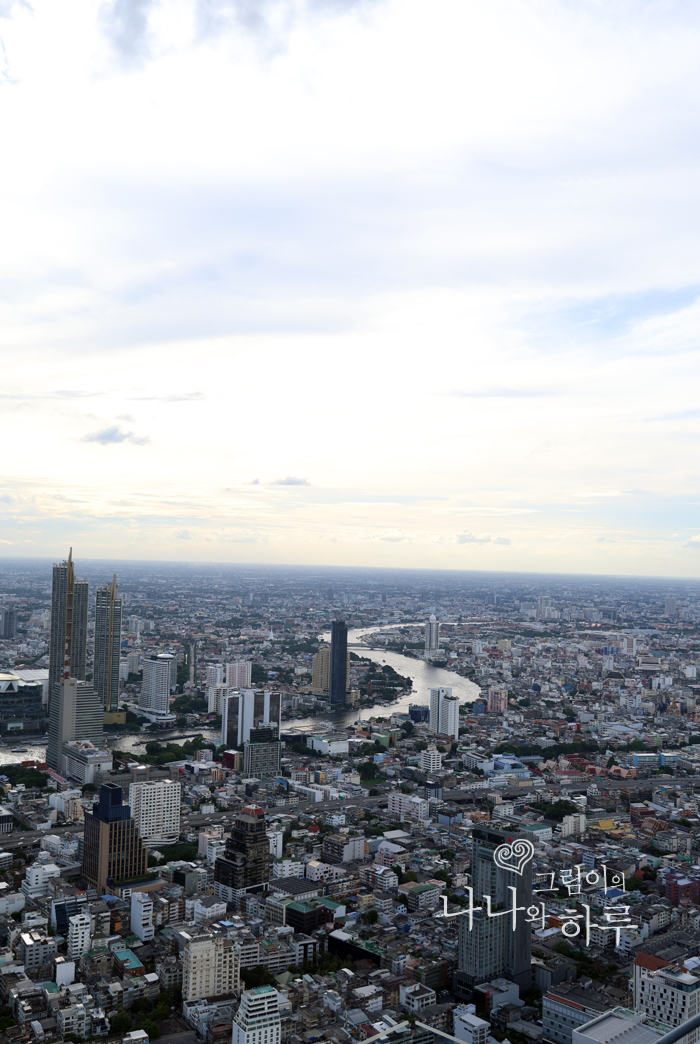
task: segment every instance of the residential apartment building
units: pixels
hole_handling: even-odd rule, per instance
[[[446,687],[444,688],[434,688],[430,690],[430,710],[429,727],[431,731],[437,734],[446,736],[456,741],[459,735],[459,698],[452,695],[452,688]]]
[[[149,781],[131,783],[129,790],[129,803],[132,815],[144,844],[150,847],[173,844],[177,842],[180,830],[180,818],[181,788],[180,783],[170,780]]]
[[[240,988],[240,966],[235,951],[233,940],[225,936],[202,932],[195,935],[186,934],[186,941],[182,956],[183,968],[183,1000],[188,1001],[200,998],[237,993]]]
[[[428,819],[430,814],[429,809],[429,801],[421,797],[414,795],[406,795],[396,792],[392,792],[388,798],[388,804],[387,808],[388,812],[401,816],[402,819],[421,820]]]
[[[342,834],[329,834],[324,837],[322,847],[322,856],[325,861],[334,864],[347,863],[363,858],[365,842],[363,835],[353,836]]]
[[[262,986],[243,992],[239,1007],[233,1019],[232,1044],[281,1044],[281,1020],[279,1012],[279,995],[272,986]]]
[[[674,1027],[700,1014],[700,978],[678,966],[644,953],[637,953],[634,964],[633,994],[635,1010]],[[700,1034],[700,1030],[694,1030],[684,1038],[685,1044],[694,1044]]]

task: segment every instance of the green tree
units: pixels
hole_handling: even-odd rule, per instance
[[[378,911],[375,909],[370,909],[365,911],[362,916],[364,921],[368,924],[375,924],[378,919]]]
[[[113,1034],[125,1034],[131,1030],[133,1025],[131,1017],[125,1011],[119,1011],[110,1018],[110,1032]]]

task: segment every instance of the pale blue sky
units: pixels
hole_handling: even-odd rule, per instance
[[[83,557],[154,558],[700,575],[700,301],[700,8],[684,3],[514,0],[74,0],[1,3],[0,167],[0,316],[3,344],[0,432],[6,451],[0,471],[0,554],[60,555],[70,543]]]

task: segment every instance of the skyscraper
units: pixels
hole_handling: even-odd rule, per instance
[[[425,659],[432,659],[439,650],[439,623],[436,619],[435,615],[431,614],[428,621],[425,626]]]
[[[348,657],[347,638],[348,630],[344,620],[332,621],[331,634],[330,659],[330,700],[331,706],[344,706],[348,687],[347,676],[347,661]]]
[[[148,854],[131,813],[130,806],[123,803],[123,790],[115,783],[103,783],[100,788],[98,801],[93,804],[93,810],[85,813],[85,822],[82,873],[87,883],[96,888],[98,895],[102,894],[108,883],[137,879],[146,874]]]
[[[56,687],[51,700],[49,715],[49,728],[46,761],[49,766],[61,774],[65,771],[63,763],[63,745],[69,741],[78,739],[91,741],[99,751],[104,745],[104,733],[103,729],[104,713],[102,704],[92,684],[69,678],[60,682]]]
[[[168,845],[176,843],[179,837],[181,793],[180,783],[172,780],[151,780],[133,783],[129,786],[129,805],[143,843],[147,846]]]
[[[273,987],[267,985],[244,991],[241,996],[240,1004],[233,1020],[232,1044],[281,1044],[281,1018],[279,1012],[279,995]]]
[[[251,730],[249,740],[244,743],[244,773],[247,777],[260,779],[266,776],[279,775],[281,746],[277,730],[273,725],[263,726]]]
[[[429,727],[431,731],[439,735],[445,735],[457,741],[459,734],[459,697],[452,696],[452,687],[430,689],[430,710]]]
[[[4,639],[14,639],[16,636],[17,612],[13,609],[4,609],[2,612],[2,626],[0,636]]]
[[[258,805],[244,806],[238,814],[223,856],[216,859],[214,874],[214,891],[217,896],[227,902],[242,898],[249,889],[259,890],[270,878],[271,860],[269,842],[266,832],[265,813]]]
[[[171,664],[174,658],[169,654],[159,654],[144,658],[142,663],[143,677],[139,705],[146,711],[155,715],[167,715],[170,711],[170,697],[172,674]]]
[[[85,680],[86,672],[88,599],[88,580],[75,580],[71,549],[67,560],[53,566],[49,662],[49,706],[54,688],[64,677]]]
[[[236,661],[231,663],[226,664],[226,682],[229,687],[238,688],[251,688],[252,661]]]
[[[330,696],[331,650],[329,646],[322,646],[312,660],[312,691],[314,695]],[[346,692],[350,687],[350,654],[348,650],[346,660]]]
[[[494,853],[498,847],[511,841],[511,834],[485,827],[476,827],[472,834],[472,878],[473,898],[475,909],[470,931],[468,913],[459,917],[458,967],[457,980],[461,986],[469,988],[502,975],[515,982],[523,989],[531,986],[531,926],[525,919],[525,911],[532,903],[532,861],[523,866],[521,874],[503,868],[494,862]],[[491,910],[496,910],[498,904],[503,904],[506,911],[502,916],[488,916],[485,896],[491,896]],[[521,908],[516,917],[515,930],[510,912],[513,906]]]
[[[94,664],[94,685],[105,712],[116,711],[118,707],[119,689],[119,671],[121,640],[122,600],[117,597],[116,573],[111,585],[98,587],[96,591],[95,613]]]
[[[210,931],[202,931],[193,935],[186,934],[186,941],[182,956],[183,985],[182,990],[183,1000],[189,1001],[201,998],[226,995],[240,991],[240,961],[236,955],[234,941],[222,934],[215,934]],[[272,1043],[266,1037],[266,1044]]]
[[[278,691],[247,689],[240,692],[233,692],[221,698],[222,729],[221,742],[231,748],[238,747],[250,739],[250,731],[264,725],[274,725],[279,733],[281,714],[281,697]]]

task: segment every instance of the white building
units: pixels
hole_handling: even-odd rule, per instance
[[[436,1003],[436,994],[434,990],[420,983],[412,982],[401,984],[399,989],[400,995],[400,1006],[409,1012],[417,1012],[430,1005]]]
[[[132,815],[138,827],[143,842],[148,846],[169,845],[177,842],[180,830],[180,810],[181,788],[179,782],[171,780],[154,780],[129,784],[129,803]]]
[[[415,795],[411,796],[393,792],[389,795],[388,802],[388,812],[402,816],[400,817],[416,820],[424,820],[429,818],[429,801]]]
[[[434,688],[430,690],[430,710],[429,729],[439,735],[445,735],[456,741],[459,735],[459,698],[452,695],[452,687]]]
[[[233,940],[222,936],[215,936],[205,932],[195,935],[187,935],[182,957],[183,961],[183,1000],[187,1001],[230,993],[237,993],[240,988],[240,965],[235,953]]]
[[[428,749],[421,751],[421,770],[430,773],[435,773],[440,771],[442,766],[442,756],[435,747],[429,747]]]
[[[275,860],[283,856],[284,832],[277,830],[268,830],[267,834],[270,844],[270,853]]]
[[[155,933],[153,918],[154,904],[152,895],[144,892],[132,892],[131,899],[131,930],[143,943],[153,940]]]
[[[222,683],[214,685],[207,685],[206,689],[207,705],[207,713],[221,715],[222,711],[222,703],[224,698],[229,694],[230,688],[227,684]]]
[[[243,991],[239,1007],[233,1019],[233,1027],[232,1044],[281,1044],[281,1020],[279,1012],[279,996],[276,990],[269,985]]]
[[[585,833],[587,828],[587,819],[585,814],[581,813],[577,813],[565,816],[564,815],[561,826],[561,836],[562,838]]]
[[[425,626],[425,659],[431,659],[439,650],[439,625],[434,614],[431,614],[428,621]]]
[[[673,1027],[700,1014],[700,978],[680,967],[643,953],[637,953],[634,964],[633,996],[635,1010]],[[683,1038],[685,1044],[693,1044],[698,1039],[699,1031],[695,1030]]]
[[[172,664],[176,663],[175,657],[170,654],[160,654],[145,658],[142,663],[143,677],[139,706],[144,710],[155,716],[168,715],[170,711],[170,694],[172,682]]]
[[[454,1037],[463,1044],[486,1044],[490,1036],[490,1023],[480,1018],[463,1008],[454,1010]]]
[[[505,685],[494,685],[489,687],[487,698],[487,710],[489,714],[501,714],[506,711],[508,703],[508,692]]]
[[[63,775],[79,781],[83,784],[94,783],[96,772],[109,772],[113,766],[113,757],[110,751],[97,748],[91,741],[75,739],[64,743],[61,750]]]
[[[48,893],[48,881],[61,876],[61,870],[57,865],[44,859],[42,853],[37,859],[35,863],[26,869],[25,878],[21,883],[21,890],[27,898],[36,899]]]
[[[250,688],[252,681],[252,661],[235,661],[226,665],[226,682],[229,687],[240,689]]]
[[[91,928],[91,919],[88,913],[78,913],[68,918],[67,954],[70,961],[78,961],[82,955],[90,950]]]
[[[224,684],[224,667],[221,663],[216,665],[210,665],[206,667],[205,676],[205,686],[207,690],[212,687]]]

